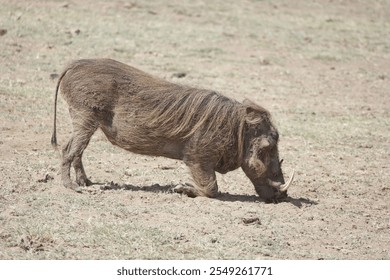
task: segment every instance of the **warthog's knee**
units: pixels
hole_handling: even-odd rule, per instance
[[[187,195],[188,197],[192,197],[193,198],[199,196],[198,192],[197,191],[192,185],[188,184],[180,184],[173,188],[173,190],[174,192]]]
[[[203,188],[198,186],[197,185],[193,186],[190,184],[180,184],[176,186],[173,190],[174,192],[184,194],[188,196],[193,198],[199,196],[211,198],[213,198],[217,197],[219,193],[217,184],[216,181],[213,185],[207,188]]]
[[[218,190],[218,186],[216,181],[213,181],[215,182],[209,184],[207,187],[199,189],[198,190],[201,194],[201,195],[206,197],[213,198],[217,197],[219,193]]]

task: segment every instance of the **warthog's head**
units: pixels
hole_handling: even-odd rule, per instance
[[[261,198],[268,202],[273,201],[287,197],[287,190],[291,184],[294,176],[294,171],[286,184],[281,168],[282,160],[279,160],[278,145],[278,133],[276,129],[273,125],[270,119],[270,115],[268,111],[253,103],[247,100],[243,102],[246,107],[246,122],[244,130],[244,144],[242,168],[245,173],[250,179],[254,185],[256,191]]]

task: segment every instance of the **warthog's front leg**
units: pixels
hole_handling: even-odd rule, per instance
[[[190,184],[182,185],[177,186],[173,191],[180,193],[184,193],[190,197],[203,196],[213,198],[218,195],[218,187],[215,172],[212,168],[208,168],[199,164],[194,164],[186,163],[189,168],[193,178],[195,182],[195,186],[191,186]]]

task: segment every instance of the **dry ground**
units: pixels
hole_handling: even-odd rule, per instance
[[[340,259],[390,259],[390,225],[389,216],[390,180],[390,1],[338,0],[318,1],[178,1],[34,1],[0,0],[0,122],[0,259]],[[91,180],[102,184],[86,188],[82,195],[61,187],[58,173],[59,159],[50,146],[54,90],[57,76],[70,60],[91,57],[110,57],[140,68],[157,76],[180,83],[213,89],[240,101],[248,97],[268,108],[272,113],[281,135],[280,150],[286,174],[295,168],[298,174],[287,203],[266,204],[257,198],[253,187],[240,169],[218,178],[221,192],[218,199],[190,198],[169,192],[170,186],[188,180],[187,170],[181,162],[160,158],[144,157],[128,153],[109,144],[101,133],[97,133],[85,153],[84,162]],[[62,99],[59,103],[59,142],[64,145],[71,130],[66,104]],[[176,77],[176,73],[187,73],[183,78]]]

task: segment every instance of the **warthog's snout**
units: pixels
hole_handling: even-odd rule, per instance
[[[258,180],[260,181],[254,183],[255,189],[259,196],[267,202],[273,202],[287,197],[287,191],[291,186],[294,179],[295,173],[295,171],[293,170],[288,181],[285,184],[283,177],[280,181],[270,180],[272,179]]]
[[[293,170],[290,176],[290,178],[287,183],[285,183],[273,181],[271,179],[267,179],[267,181],[268,185],[272,187],[281,192],[287,192],[288,188],[290,187],[292,182],[294,178],[295,172],[295,170]]]

